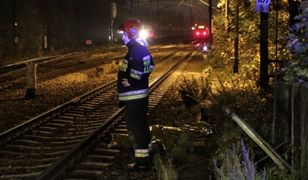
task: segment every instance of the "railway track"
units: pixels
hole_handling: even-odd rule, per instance
[[[87,59],[92,55],[84,52],[76,52],[74,53],[70,53],[62,55],[58,55],[45,57],[28,60],[21,62],[0,67],[0,93],[2,90],[18,88],[17,89],[26,87],[25,66],[28,63],[33,63],[38,64],[37,73],[38,81],[43,81],[55,78],[56,77],[65,74],[76,72],[87,69],[100,66],[105,63],[109,63],[114,60],[118,60],[123,58],[124,52],[119,53],[120,55],[110,57],[106,56],[107,57],[90,60]],[[161,51],[168,51],[168,48],[162,48]],[[78,59],[78,61],[75,60]]]
[[[24,73],[25,69],[27,63],[44,64],[53,63],[55,62],[64,60],[66,58],[72,58],[81,54],[81,52],[77,52],[73,53],[70,53],[62,55],[57,55],[44,57],[32,59],[12,64],[7,65],[0,67],[0,91],[2,90],[19,87],[25,87],[26,83],[25,72]]]
[[[99,143],[102,146],[95,151],[102,154],[92,156],[92,159],[100,159],[104,163],[88,164],[81,164],[89,167],[98,166],[108,166],[120,150],[108,148],[108,140],[110,140],[110,135],[115,134],[127,134],[126,130],[125,123],[118,120],[124,109],[118,109],[116,105],[115,80],[106,85],[98,88],[80,97],[74,99],[26,122],[0,135],[0,179],[32,179],[40,176],[43,178],[50,176],[49,173],[58,168],[58,164],[61,164],[61,167],[68,167],[62,165],[63,161],[68,162],[76,157],[75,153],[88,148],[92,141],[98,137],[102,137],[106,140]],[[155,106],[155,101],[159,100],[159,93],[155,93],[156,97],[150,96],[150,108]],[[152,82],[151,89],[156,88],[161,81],[159,77]],[[182,59],[183,61],[192,54],[189,54]],[[177,67],[174,64],[173,68]],[[167,76],[168,72],[163,78]]]

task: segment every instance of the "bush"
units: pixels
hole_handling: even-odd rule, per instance
[[[307,43],[308,35],[308,3],[307,1],[303,1],[301,5],[301,14],[295,17],[299,22],[294,24],[291,28],[290,26],[290,32],[288,38],[287,36],[288,44],[287,42],[287,47],[292,54],[292,60],[288,65],[283,71],[285,71],[285,74],[283,79],[287,81],[288,82],[308,82],[308,41]]]

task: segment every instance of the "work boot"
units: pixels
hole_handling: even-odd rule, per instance
[[[152,168],[151,167],[150,165],[143,165],[135,163],[130,163],[132,164],[128,164],[128,170],[130,171],[141,172],[148,171]]]
[[[165,158],[166,156],[165,147],[161,141],[159,140],[155,140],[157,141],[152,142],[152,145],[150,153],[151,158],[153,158],[154,155],[158,155],[162,158]]]

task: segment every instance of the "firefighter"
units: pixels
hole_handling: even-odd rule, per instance
[[[129,170],[145,170],[149,168],[151,163],[150,151],[151,149],[151,136],[147,120],[148,96],[148,82],[149,76],[154,66],[152,56],[147,48],[147,44],[144,39],[140,38],[138,34],[142,27],[142,24],[137,20],[127,20],[121,25],[119,29],[122,33],[122,39],[128,48],[128,52],[119,67],[117,84],[118,88],[119,104],[125,106],[125,110],[128,130],[130,137],[133,141],[134,157],[134,163],[128,165]]]

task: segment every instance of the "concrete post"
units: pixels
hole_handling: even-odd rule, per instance
[[[36,74],[37,64],[29,63],[26,66],[26,92],[25,97],[26,99],[30,99],[35,98],[36,95],[35,90],[36,92],[37,82],[37,76]]]

